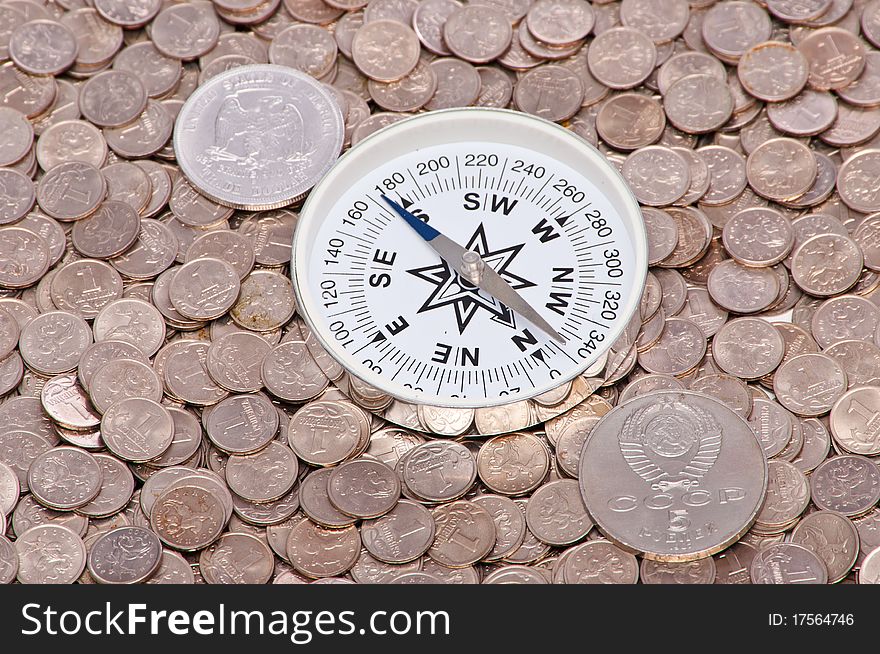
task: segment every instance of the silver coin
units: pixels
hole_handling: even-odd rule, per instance
[[[662,391],[652,395],[638,397],[608,413],[593,429],[580,460],[579,481],[587,509],[603,533],[626,548],[651,559],[681,562],[698,559],[722,550],[741,536],[753,523],[763,501],[767,483],[767,468],[763,453],[753,432],[741,417],[716,400],[699,394],[681,391]],[[729,481],[735,473],[736,483]]]
[[[182,107],[175,125],[174,144],[176,157],[183,173],[204,194],[218,202],[242,209],[262,210],[276,208],[289,204],[311,188],[335,161],[341,149],[344,133],[343,115],[333,96],[311,77],[287,67],[263,64],[241,67],[219,74],[198,88]]]

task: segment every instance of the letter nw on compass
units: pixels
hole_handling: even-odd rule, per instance
[[[463,334],[476,312],[481,308],[490,313],[494,321],[514,329],[516,325],[514,312],[490,295],[482,291],[451,269],[447,263],[441,260],[438,264],[407,270],[407,272],[433,285],[433,291],[417,312],[422,313],[450,305],[454,308],[459,332]],[[490,250],[482,222],[466,244],[466,248],[480,254],[486,264],[490,266],[516,290],[536,286],[533,282],[507,270],[525,245],[521,243],[505,248]]]

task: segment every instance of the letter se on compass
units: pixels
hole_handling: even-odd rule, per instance
[[[303,209],[294,244],[293,275],[301,312],[323,344],[351,373],[402,400],[445,406],[473,407],[497,405],[530,398],[570,380],[598,359],[620,333],[637,306],[645,276],[645,236],[637,205],[615,171],[600,154],[568,131],[539,119],[499,110],[452,110],[408,119],[374,135],[346,154],[314,190]]]

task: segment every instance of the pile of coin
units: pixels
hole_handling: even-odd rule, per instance
[[[202,2],[0,0],[0,535],[0,582],[45,583],[772,583],[841,582],[880,583],[880,195],[880,1],[599,0],[258,0]],[[352,378],[326,354],[297,315],[288,269],[295,210],[251,211],[260,201],[225,201],[194,174],[181,175],[171,138],[177,113],[198,88],[236,67],[268,63],[310,75],[342,108],[334,137],[345,147],[414,112],[460,106],[510,107],[559,122],[596,146],[618,167],[643,208],[651,265],[639,314],[602,363],[544,402],[554,415],[534,429],[484,436],[520,419],[499,408],[467,413],[404,405]],[[261,164],[254,140],[235,153],[247,166]],[[664,529],[685,535],[679,541],[650,538],[660,512]],[[724,447],[748,448],[752,434],[761,451],[730,457]],[[671,496],[689,498],[688,510],[664,510]],[[618,475],[594,467],[612,454]]]

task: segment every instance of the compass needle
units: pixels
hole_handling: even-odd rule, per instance
[[[381,198],[426,241],[444,261],[471,283],[490,294],[505,305],[536,325],[559,342],[565,343],[566,339],[560,334],[505,280],[490,266],[486,265],[482,257],[476,252],[463,247],[451,240],[382,193]]]

